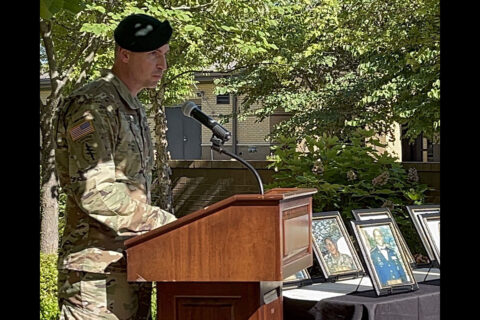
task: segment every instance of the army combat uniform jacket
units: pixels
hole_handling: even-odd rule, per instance
[[[109,273],[107,267],[117,266],[122,270],[125,266],[125,260],[123,256],[124,241],[129,238],[146,232],[175,220],[173,215],[151,204],[151,175],[153,164],[153,147],[145,111],[139,100],[131,95],[126,86],[112,72],[104,77],[90,83],[70,95],[61,106],[55,121],[56,132],[55,139],[55,160],[60,185],[67,195],[65,214],[65,227],[59,254],[59,269],[65,269],[99,273]]]

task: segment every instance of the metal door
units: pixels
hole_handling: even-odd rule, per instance
[[[188,160],[201,159],[201,124],[191,118],[184,116],[180,107],[166,107],[167,133],[168,150],[173,160]]]

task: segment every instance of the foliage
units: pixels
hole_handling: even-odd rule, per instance
[[[421,250],[418,245],[411,222],[406,214],[405,205],[422,204],[427,186],[422,184],[408,174],[396,157],[384,152],[379,154],[374,147],[387,147],[375,138],[373,130],[357,130],[350,135],[349,140],[341,140],[337,137],[327,135],[306,137],[303,142],[303,147],[297,148],[298,141],[294,138],[280,136],[279,144],[273,147],[274,155],[270,158],[274,162],[269,166],[274,169],[273,182],[266,188],[281,187],[294,187],[315,188],[319,191],[313,195],[313,212],[332,211],[340,211],[342,216],[346,220],[353,219],[351,209],[388,207],[402,230],[406,233],[405,237],[415,250]]]
[[[66,205],[67,195],[60,187],[60,192],[58,198],[58,216],[59,222],[58,220],[59,247],[60,247],[62,240],[63,233],[65,225],[65,211]]]
[[[380,133],[392,133],[393,123],[399,123],[407,127],[406,136],[413,139],[421,133],[434,140],[440,129],[440,109],[439,0],[416,0],[412,1],[392,0],[373,1],[369,0],[291,1],[284,0],[269,18],[278,22],[263,30],[272,46],[263,53],[263,63],[241,70],[233,77],[217,81],[224,91],[247,96],[242,103],[244,110],[248,110],[252,104],[261,103],[262,109],[255,112],[260,120],[278,111],[290,112],[293,116],[279,125],[273,137],[290,134],[291,128],[295,128],[295,136],[300,138],[315,133],[327,133],[341,137],[346,136],[358,126],[369,127]]]
[[[40,320],[54,320],[58,319],[59,313],[57,298],[57,284],[58,278],[57,263],[58,255],[49,255],[41,253],[40,254]],[[153,287],[151,301],[151,307],[152,319],[156,319],[156,287],[154,282]]]
[[[58,12],[62,10],[66,10],[73,13],[77,13],[82,9],[83,5],[82,1],[78,0],[40,0],[40,17],[44,19],[50,19]]]
[[[120,2],[115,6],[114,11],[106,12],[104,7],[99,3],[87,4],[80,16],[88,17],[94,12],[107,15],[106,21],[96,21],[92,19],[84,19],[79,31],[91,36],[101,37],[105,42],[111,42],[112,46],[96,54],[94,67],[87,78],[95,78],[100,74],[99,70],[109,67],[113,60],[113,30],[120,20],[133,13],[142,13],[151,15],[161,20],[168,20],[172,25],[174,32],[170,41],[170,52],[167,59],[169,70],[165,74],[157,90],[164,90],[163,105],[172,105],[181,101],[191,94],[195,83],[194,78],[194,72],[200,72],[206,70],[225,71],[233,65],[241,64],[246,61],[250,62],[253,57],[261,55],[274,45],[267,42],[265,33],[257,30],[263,28],[265,21],[261,15],[256,19],[252,14],[266,12],[273,3],[264,1],[171,1],[162,5],[155,0]],[[143,94],[140,98],[146,103],[150,102],[147,94]]]
[[[40,253],[40,319],[45,320],[54,320],[58,319],[59,313],[58,305],[57,300],[57,279],[58,275],[57,268],[57,254],[49,255]]]

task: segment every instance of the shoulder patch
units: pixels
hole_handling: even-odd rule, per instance
[[[91,121],[87,120],[69,130],[69,133],[73,141],[75,141],[82,137],[95,131],[95,130]]]

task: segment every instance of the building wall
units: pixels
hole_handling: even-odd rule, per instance
[[[270,154],[270,143],[265,140],[266,136],[270,133],[270,119],[268,118],[258,123],[255,116],[247,116],[245,117],[239,117],[237,121],[237,150],[236,154],[247,160],[265,160],[266,156]],[[218,121],[224,116],[230,115],[229,122],[221,124],[233,134],[233,123],[232,119],[233,105],[233,96],[230,96],[230,104],[216,104],[216,94],[214,93],[215,85],[212,83],[200,83],[196,85],[195,94],[187,99],[201,104],[202,111],[214,119]],[[211,151],[211,144],[210,140],[212,135],[211,131],[202,125],[202,159],[207,160],[225,160],[230,158]],[[233,148],[233,137],[230,141],[226,142],[224,146],[227,151],[232,152]],[[240,109],[243,96],[237,97],[237,113]],[[255,104],[251,110],[253,111],[261,107]],[[196,96],[201,92],[201,97]]]
[[[395,124],[394,129],[393,136],[379,135],[375,136],[379,139],[382,144],[386,144],[388,146],[384,148],[375,146],[374,145],[374,149],[375,149],[380,153],[382,153],[386,151],[390,154],[395,156],[400,160],[398,161],[402,161],[402,155],[401,132],[401,128],[399,124]]]

